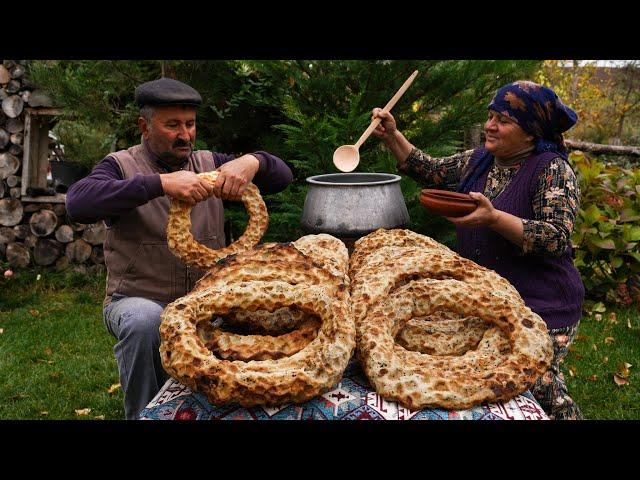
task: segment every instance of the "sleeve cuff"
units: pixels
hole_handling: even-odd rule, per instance
[[[249,154],[257,158],[259,162],[259,167],[258,174],[262,174],[266,172],[267,170],[267,160],[263,154],[261,153],[251,152],[253,153]]]
[[[142,183],[147,193],[149,200],[164,195],[161,180],[159,174],[149,174],[142,176]]]

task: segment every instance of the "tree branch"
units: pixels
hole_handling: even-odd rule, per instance
[[[600,144],[585,142],[576,140],[566,139],[564,144],[570,149],[586,151],[596,154],[628,155],[629,156],[640,157],[640,146],[623,146]]]

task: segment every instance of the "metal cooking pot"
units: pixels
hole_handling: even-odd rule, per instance
[[[400,187],[401,176],[384,173],[339,173],[312,176],[306,179],[309,187],[305,200],[301,221],[302,228],[309,233],[325,233],[340,237],[357,238],[368,234],[379,228],[404,228],[410,219]]]

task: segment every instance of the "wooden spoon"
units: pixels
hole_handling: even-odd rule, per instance
[[[374,119],[356,143],[355,145],[344,145],[337,148],[333,155],[333,161],[335,166],[342,172],[350,172],[354,170],[359,163],[360,158],[359,153],[359,148],[381,122],[381,118]],[[418,69],[412,73],[412,74],[404,83],[383,109],[384,111],[389,112],[405,92],[418,74]]]

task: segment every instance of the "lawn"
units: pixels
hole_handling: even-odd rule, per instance
[[[112,350],[115,341],[102,325],[101,307],[104,290],[104,276],[94,277],[70,273],[66,274],[42,272],[40,280],[36,280],[38,272],[24,272],[18,277],[0,281],[0,379],[0,419],[120,419],[124,417],[121,390],[115,386],[110,394],[110,387],[119,383],[116,363]]]
[[[35,272],[22,273],[9,279],[0,279],[0,403],[0,419],[123,419],[122,392],[118,385],[117,368],[112,349],[115,342],[103,326],[101,310],[105,278],[74,273]],[[588,419],[640,419],[640,381],[638,359],[640,348],[640,315],[636,308],[607,307],[606,311],[584,316],[578,336],[563,367],[570,393]]]

